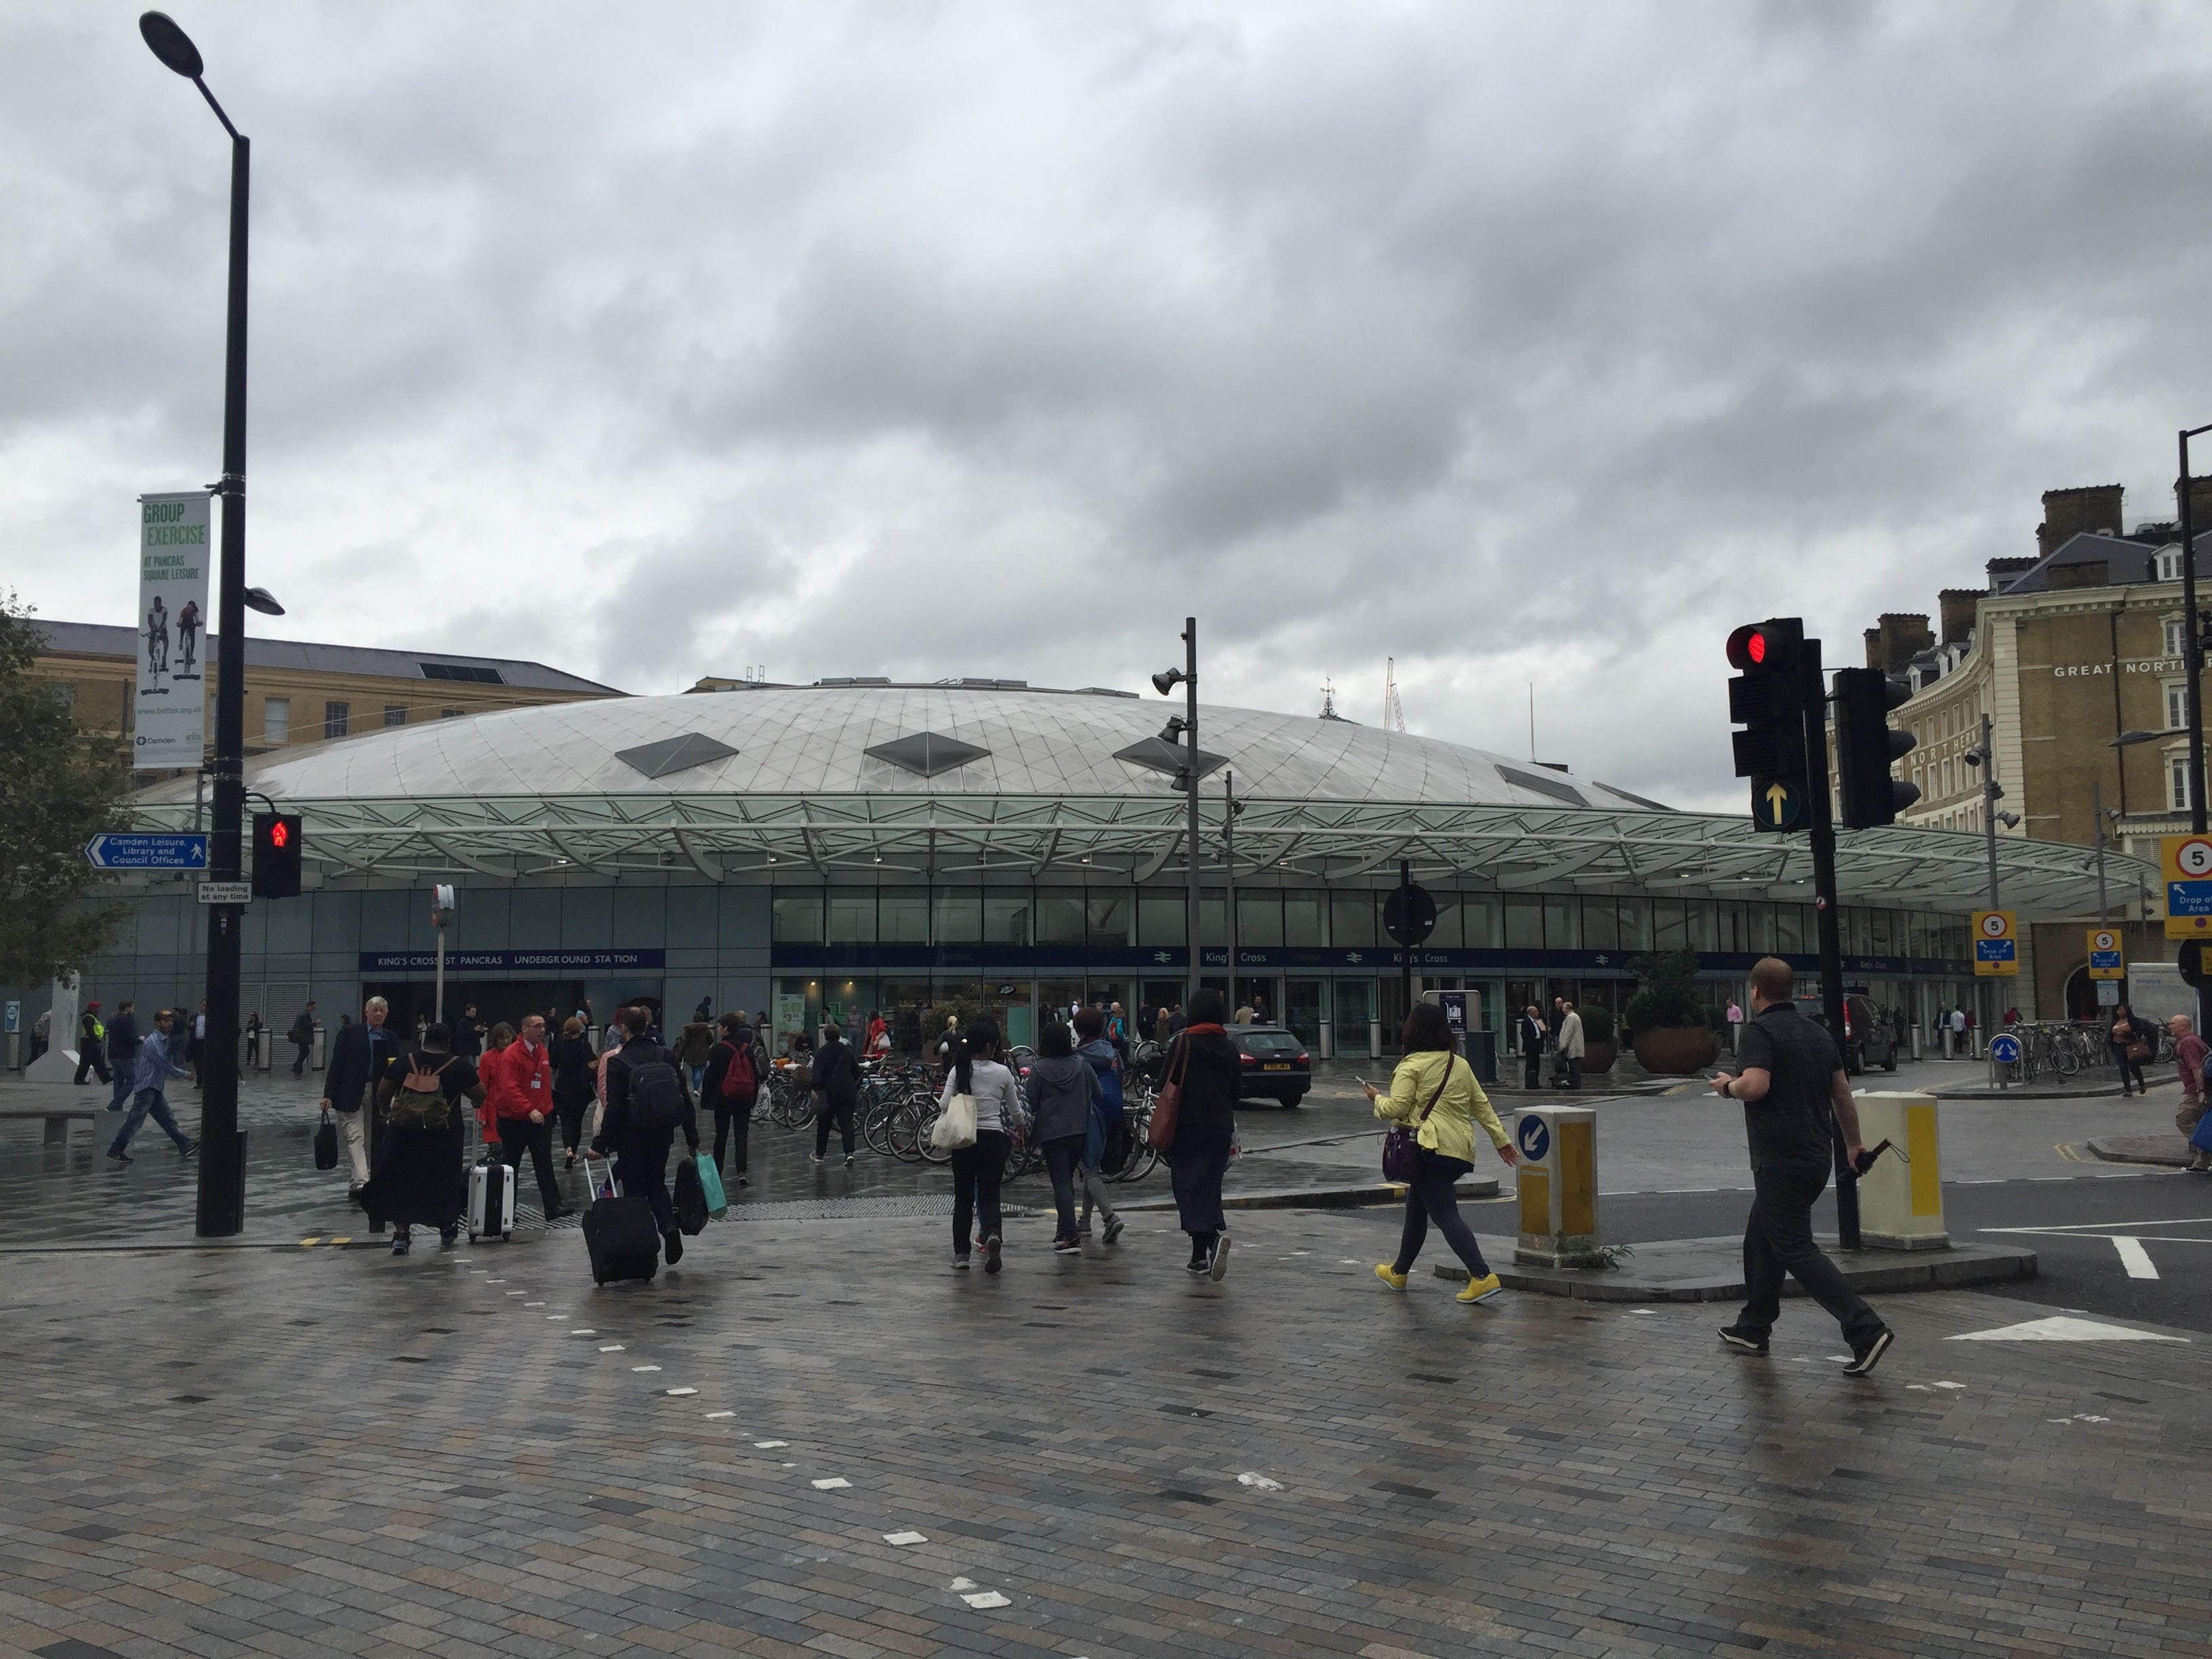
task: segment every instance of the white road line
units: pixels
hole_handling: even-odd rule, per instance
[[[2112,1241],[2129,1276],[2133,1279],[2154,1280],[2160,1278],[2159,1272],[2139,1239],[2134,1237],[2113,1236]]]

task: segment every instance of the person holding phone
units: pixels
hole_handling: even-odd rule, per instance
[[[1459,1054],[1449,1021],[1440,1005],[1416,1003],[1402,1027],[1403,1058],[1395,1070],[1389,1095],[1362,1079],[1362,1086],[1378,1119],[1417,1128],[1419,1171],[1407,1189],[1401,1243],[1394,1262],[1376,1264],[1376,1274],[1389,1287],[1401,1293],[1433,1221],[1471,1275],[1458,1300],[1470,1304],[1486,1301],[1502,1292],[1502,1281],[1487,1266],[1474,1237],[1457,1206],[1455,1182],[1474,1167],[1474,1124],[1480,1122],[1500,1159],[1510,1168],[1518,1155],[1469,1065]]]

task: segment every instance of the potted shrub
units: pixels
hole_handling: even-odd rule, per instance
[[[1578,1007],[1583,1020],[1585,1051],[1583,1067],[1586,1073],[1603,1073],[1611,1071],[1619,1054],[1613,1014],[1609,1009],[1598,1004]]]
[[[1692,951],[1650,953],[1632,958],[1628,965],[1640,986],[1625,1011],[1637,1060],[1647,1071],[1658,1074],[1688,1075],[1716,1061],[1719,1047],[1711,1031],[1710,1010],[1697,991],[1694,976],[1698,960]]]

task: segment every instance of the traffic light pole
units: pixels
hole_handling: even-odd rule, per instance
[[[1801,684],[1806,759],[1808,805],[1811,811],[1810,842],[1813,854],[1823,1008],[1827,1029],[1841,1054],[1845,1051],[1844,1000],[1825,687],[1820,640],[1804,641]],[[1856,1179],[1839,1130],[1832,1119],[1832,1144],[1836,1178],[1838,1241],[1842,1249],[1856,1250],[1862,1244]]]
[[[1187,913],[1188,968],[1184,1012],[1188,1020],[1201,981],[1202,951],[1200,941],[1201,887],[1200,786],[1200,767],[1198,721],[1196,621],[1188,617],[1183,635],[1187,647],[1185,677],[1188,787],[1187,798]],[[1235,969],[1231,963],[1231,994]]]

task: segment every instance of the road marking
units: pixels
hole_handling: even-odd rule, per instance
[[[2062,1160],[2077,1163],[2084,1162],[2074,1146],[2067,1143],[2057,1143],[2054,1148]]]
[[[2138,1237],[2116,1235],[2111,1238],[2130,1279],[2155,1280],[2160,1278],[2159,1272]]]
[[[653,1372],[659,1372],[662,1368],[658,1364],[641,1364],[631,1367],[634,1373]]]
[[[883,1535],[884,1542],[894,1547],[902,1547],[927,1542],[927,1537],[920,1532],[912,1530],[905,1530]]]
[[[624,1345],[619,1344],[602,1345],[599,1351],[604,1353],[610,1352],[620,1352],[624,1351]]]
[[[780,1449],[787,1446],[788,1442],[779,1439],[757,1441],[754,1443],[757,1449]]]
[[[722,1410],[709,1413],[705,1415],[708,1420],[728,1419],[734,1417],[736,1413],[732,1410]]]
[[[2191,1339],[2151,1333],[2081,1318],[2055,1316],[1982,1331],[1954,1334],[1946,1340],[2041,1341],[2143,1341],[2188,1343]]]
[[[684,1386],[669,1389],[664,1391],[668,1397],[681,1397],[696,1395],[698,1391],[695,1387]]]
[[[840,1476],[811,1480],[811,1484],[815,1490],[823,1491],[849,1488],[850,1485],[848,1480]]]

